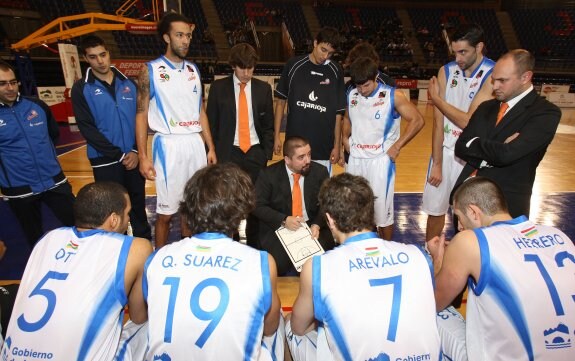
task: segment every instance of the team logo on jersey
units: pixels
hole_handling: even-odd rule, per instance
[[[197,247],[196,245],[196,251],[201,252],[209,252],[211,251],[211,247],[198,245]]]
[[[162,361],[171,361],[171,357],[166,353],[165,352],[160,355],[154,355],[153,357],[153,361],[157,361],[155,360]]]
[[[328,85],[330,84],[330,80],[331,79],[327,78],[325,80],[320,82],[321,85]]]
[[[352,108],[358,105],[358,103],[357,99],[352,99],[350,103],[350,104]]]
[[[312,74],[310,75],[314,75],[323,76],[323,73],[316,72],[314,71],[309,72]]]
[[[522,233],[524,237],[530,237],[536,235],[538,231],[537,232],[536,226],[532,226],[528,228],[527,229],[521,230],[521,234]]]
[[[34,110],[31,110],[28,116],[27,115],[27,120],[30,121],[35,118],[38,117],[38,113]]]
[[[131,89],[127,86],[126,85],[122,91],[122,93],[130,93],[131,91]]]
[[[475,78],[477,79],[481,78],[481,75],[482,77],[484,71],[482,70],[480,70],[476,76]]]
[[[166,67],[162,65],[160,65],[157,69],[160,74],[159,75],[160,81],[163,82],[169,81],[170,77],[169,74],[166,73]]]
[[[102,90],[98,88],[98,89],[95,90],[94,93],[95,96],[101,95],[103,94]]]
[[[174,121],[171,117],[169,121],[170,126],[175,127],[179,126],[184,127],[199,126],[200,124],[199,120],[185,121]]]
[[[318,98],[317,95],[316,97],[313,90],[309,95],[308,97],[310,101],[311,101],[315,102]]]
[[[66,248],[71,248],[69,249],[77,250],[79,246],[79,245],[75,243],[71,240],[70,240],[66,246]]]
[[[378,98],[385,98],[386,96],[386,91],[381,91],[380,93],[379,91]]]
[[[460,72],[461,71],[457,70],[454,72],[454,76],[455,74],[456,76],[460,74]]]
[[[450,86],[452,88],[456,87],[458,84],[457,80],[456,79],[452,79]]]
[[[366,361],[390,361],[390,356],[384,353],[380,353],[379,355],[374,358],[370,358]],[[406,359],[407,361],[407,358]]]
[[[187,64],[186,66],[189,72],[195,73],[194,72],[193,67],[191,67],[191,66]]]
[[[455,137],[459,137],[462,132],[461,130],[453,129],[450,128],[448,124],[445,124],[444,129],[444,134],[450,134]]]
[[[366,256],[371,257],[375,257],[380,255],[380,252],[378,247],[367,247],[365,248]]]
[[[571,342],[569,330],[568,326],[560,322],[557,327],[544,330],[543,334],[545,341],[545,347],[548,349],[557,349],[571,347]]]
[[[5,121],[2,119],[0,119],[0,127],[4,127],[3,126],[7,125]]]

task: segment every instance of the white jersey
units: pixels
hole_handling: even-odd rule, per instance
[[[470,289],[467,306],[467,346],[469,360],[533,360],[558,361],[575,360],[575,275],[575,247],[570,239],[562,232],[552,227],[532,224],[524,215],[509,221],[496,223],[490,227],[475,230],[481,253],[481,268],[478,283],[469,282]]]
[[[121,336],[124,306],[128,303],[124,286],[124,273],[129,251],[133,238],[119,234],[98,230],[79,232],[74,228],[65,227],[52,231],[39,241],[32,253],[26,267],[17,296],[7,333],[6,341],[2,350],[2,360],[113,360]]]
[[[271,286],[267,253],[255,250],[218,233],[202,233],[164,247],[148,258],[143,285],[148,304],[149,324],[149,348],[146,360],[258,360],[261,350],[264,317],[271,305]]]
[[[349,140],[350,148],[350,155],[356,158],[374,158],[383,154],[396,142],[400,135],[400,115],[395,111],[394,104],[394,90],[396,89],[378,82],[378,86],[369,97],[362,96],[356,88],[352,89],[348,95],[348,109],[349,117],[352,127],[352,133]]]
[[[436,322],[435,302],[430,261],[418,247],[379,239],[375,233],[369,232],[350,237],[344,244],[325,254],[313,258],[312,287],[315,318],[323,324],[331,354],[337,360],[440,360],[440,342]],[[318,343],[318,355],[322,352]]]
[[[148,117],[149,126],[153,131],[165,134],[188,134],[202,131],[200,120],[200,112],[202,104],[202,87],[200,74],[197,66],[193,63],[185,60],[176,68],[166,57],[162,57],[147,63],[150,81],[150,99]]]
[[[491,59],[484,57],[482,61],[469,78],[465,77],[465,72],[458,66],[456,62],[450,62],[444,66],[446,80],[445,101],[462,111],[467,112],[476,94],[478,93],[487,77],[491,74],[494,63]],[[463,131],[446,117],[444,117],[444,137],[443,146],[450,149],[454,149],[457,140]]]

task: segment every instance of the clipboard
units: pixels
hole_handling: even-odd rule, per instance
[[[311,230],[307,224],[308,223],[303,222],[301,227],[296,231],[292,231],[282,226],[276,230],[276,234],[289,257],[296,270],[300,272],[305,262],[311,257],[325,253],[325,252],[320,243],[312,237]]]

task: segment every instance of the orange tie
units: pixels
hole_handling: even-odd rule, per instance
[[[302,199],[302,195],[300,186],[299,181],[301,174],[299,174],[293,173],[294,182],[292,192],[292,216],[302,216],[303,214]]]
[[[239,121],[238,128],[239,148],[245,153],[249,150],[251,145],[250,141],[249,118],[247,99],[245,92],[246,83],[240,83],[240,88],[238,110],[238,117]]]
[[[502,102],[504,103],[501,103],[499,111],[497,116],[496,125],[497,126],[500,122],[508,108],[509,107],[507,103],[506,102]]]

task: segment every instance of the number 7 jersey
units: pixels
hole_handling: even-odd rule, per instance
[[[467,344],[469,360],[534,360],[557,361],[575,360],[575,247],[570,239],[562,232],[552,227],[535,224],[522,216],[506,222],[496,222],[492,226],[474,230],[478,240],[481,257],[481,269],[478,282],[469,281],[469,292],[467,310]]]
[[[202,233],[163,247],[148,259],[143,283],[144,295],[148,303],[149,325],[148,335],[149,347],[146,360],[260,360],[267,351],[261,348],[264,318],[271,305],[271,286],[267,253],[255,250],[218,233]]]

